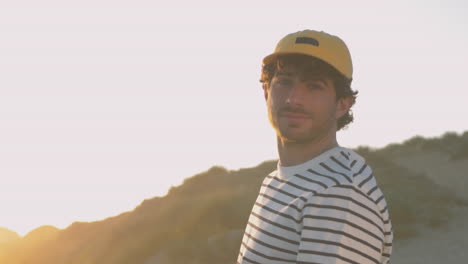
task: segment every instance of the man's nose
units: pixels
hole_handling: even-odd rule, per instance
[[[304,91],[305,87],[303,83],[299,82],[293,84],[289,90],[289,92],[287,96],[286,103],[293,105],[302,105],[302,103],[304,99]]]

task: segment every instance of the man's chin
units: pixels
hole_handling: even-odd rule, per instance
[[[283,142],[294,143],[301,143],[306,142],[311,140],[311,139],[310,135],[305,135],[300,133],[296,133],[286,132],[287,133],[282,133],[278,136],[282,139]]]

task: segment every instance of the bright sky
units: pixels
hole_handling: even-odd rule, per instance
[[[23,235],[40,225],[49,224],[63,228],[75,221],[91,221],[105,218],[132,209],[144,199],[164,195],[170,186],[180,184],[184,178],[205,170],[216,164],[232,169],[254,166],[265,160],[277,158],[275,136],[268,123],[259,78],[261,59],[272,51],[278,40],[286,34],[308,28],[325,31],[341,37],[348,44],[354,61],[354,87],[361,92],[354,110],[356,120],[348,130],[338,134],[340,145],[351,147],[362,145],[381,147],[392,142],[400,142],[415,135],[438,136],[447,131],[461,132],[468,129],[468,77],[468,3],[462,0],[396,1],[241,1],[120,1],[112,0],[60,1],[31,1],[2,1],[0,5],[0,224]]]

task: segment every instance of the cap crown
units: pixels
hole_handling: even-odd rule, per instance
[[[322,31],[305,30],[289,34],[280,40],[275,49],[274,53],[264,58],[262,63],[267,64],[273,61],[278,55],[289,54],[301,54],[317,58],[331,65],[342,74],[348,78],[352,79],[353,70],[351,56],[346,44],[338,37]]]

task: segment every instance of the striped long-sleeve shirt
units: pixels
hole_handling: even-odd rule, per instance
[[[288,167],[278,166],[278,169],[265,178],[248,221],[237,262],[241,264],[250,263],[318,263],[325,264],[352,263],[359,264],[376,263],[390,263],[393,234],[386,202],[382,193],[378,186],[370,168],[362,157],[351,150],[340,147],[336,147],[323,153],[319,156],[300,165]]]

